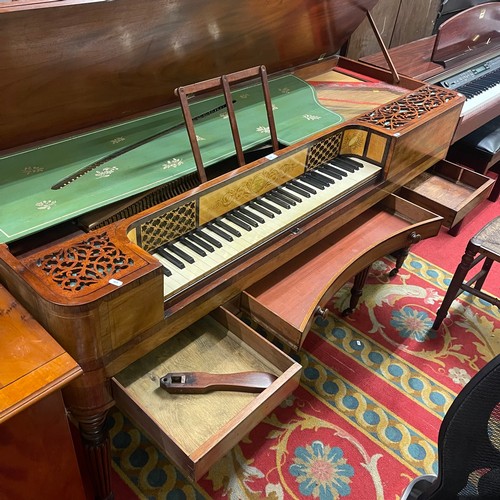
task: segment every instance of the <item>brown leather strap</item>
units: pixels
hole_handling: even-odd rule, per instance
[[[175,373],[169,373],[160,379],[160,387],[170,393],[204,393],[217,390],[251,392],[260,392],[267,388],[275,381],[277,377],[271,373],[263,372],[245,372],[222,374],[216,374],[200,372],[179,372]]]

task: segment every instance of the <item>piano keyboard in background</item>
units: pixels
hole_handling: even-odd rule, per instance
[[[441,86],[455,90],[461,93],[467,98],[462,109],[462,115],[465,115],[475,108],[478,108],[486,104],[491,100],[500,97],[500,55],[490,60],[480,64],[439,82]]]
[[[156,249],[152,254],[163,266],[164,276],[164,297],[168,298],[198,281],[288,228],[313,212],[342,197],[377,177],[381,168],[363,160],[342,157],[337,158],[278,187],[242,206],[198,228],[176,240]]]

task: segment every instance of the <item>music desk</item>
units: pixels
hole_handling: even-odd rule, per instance
[[[0,350],[2,357],[0,368],[0,479],[0,499],[64,498],[84,499],[85,495],[60,389],[82,372],[80,367],[4,288],[0,285]]]

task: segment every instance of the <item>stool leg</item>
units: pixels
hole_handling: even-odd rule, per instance
[[[470,243],[469,243],[460,263],[457,268],[440,307],[437,312],[436,318],[432,327],[433,330],[437,330],[446,316],[450,306],[455,299],[461,292],[461,287],[474,259],[476,253],[476,247]]]

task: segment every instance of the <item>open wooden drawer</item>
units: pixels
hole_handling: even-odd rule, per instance
[[[220,308],[203,318],[121,372],[112,379],[113,392],[117,406],[132,418],[170,459],[192,479],[197,480],[218,460],[228,452],[257,424],[290,394],[299,384],[301,366],[257,333],[226,309]],[[233,391],[216,391],[203,394],[170,394],[160,387],[160,379],[170,372],[189,372],[229,373],[251,371],[263,371],[277,375],[276,380],[259,394]]]
[[[443,218],[394,195],[389,195],[383,201],[360,215],[340,229],[320,241],[312,247],[243,292],[241,298],[241,308],[251,318],[295,349],[299,349],[316,315],[324,313],[324,307],[338,289],[352,277],[359,273],[377,259],[394,251],[408,247],[414,241],[437,234]]]
[[[495,180],[448,161],[442,160],[430,169],[414,179],[400,190],[400,195],[406,199],[430,210],[444,218],[443,224],[450,229],[454,227],[474,208],[489,196]]]

